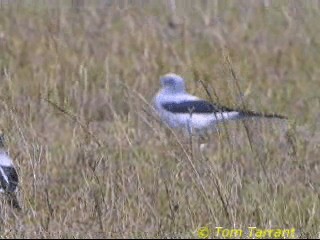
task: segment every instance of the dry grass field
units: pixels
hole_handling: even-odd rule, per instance
[[[250,227],[265,229],[296,229],[296,237],[318,237],[320,230],[320,12],[320,1],[252,1],[100,1],[3,1],[0,6],[0,127],[6,138],[6,145],[19,173],[20,181],[18,198],[23,209],[20,213],[1,200],[0,206],[0,238],[183,238],[198,237],[197,228],[206,227],[211,231],[210,238],[216,238],[215,227],[246,229]],[[206,89],[210,92],[213,100],[230,107],[245,107],[252,110],[288,115],[289,121],[257,119],[221,124],[219,132],[210,134],[206,139],[189,138],[177,131],[172,131],[158,121],[150,104],[154,95],[160,88],[159,76],[172,71],[184,77],[190,93],[209,99]]]

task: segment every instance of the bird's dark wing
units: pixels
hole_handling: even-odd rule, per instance
[[[14,167],[8,166],[0,166],[1,167],[3,171],[0,172],[0,182],[1,186],[4,190],[8,192],[14,192],[18,184],[18,175]],[[7,179],[8,179],[8,182],[6,181],[5,176],[2,175],[5,174]]]
[[[234,111],[239,113],[239,117],[258,117],[271,118],[288,119],[286,118],[288,117],[277,114],[260,113],[253,111],[248,110],[234,109],[222,106],[217,104],[213,104],[207,101],[203,100],[188,100],[190,101],[172,102],[166,102],[162,104],[162,107],[166,110],[173,113],[178,113],[203,114],[227,112],[234,112]]]
[[[15,192],[14,192],[18,184],[18,175],[15,168],[12,166],[0,166],[0,167],[2,171],[0,171],[0,187],[4,190],[6,197],[6,201],[14,208],[20,211],[21,211],[21,208],[16,195]]]
[[[211,103],[204,100],[188,100],[190,101],[172,102],[168,102],[161,104],[164,109],[173,113],[209,113],[228,112],[233,111],[233,110],[229,108],[216,105]]]

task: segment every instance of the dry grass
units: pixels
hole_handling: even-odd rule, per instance
[[[320,230],[319,159],[320,152],[319,77],[320,5],[318,1],[265,1],[142,1],[76,2],[85,6],[70,7],[72,2],[1,1],[0,18],[0,97],[1,127],[7,138],[7,144],[18,168],[21,181],[18,198],[23,207],[22,213],[17,213],[3,203],[1,210],[1,237],[69,238],[186,237],[196,237],[194,232],[199,226],[245,228],[252,226],[263,228],[295,228],[306,237],[316,237]],[[207,148],[199,148],[197,139],[193,139],[192,146],[179,133],[171,134],[152,117],[152,110],[148,104],[159,87],[159,76],[168,72],[175,72],[186,78],[189,92],[208,98],[199,80],[203,81],[216,100],[227,106],[241,106],[240,99],[244,101],[247,108],[258,111],[283,113],[291,119],[288,123],[276,120],[247,121],[248,135],[242,123],[230,122],[220,133],[211,135]],[[230,66],[234,69],[238,81],[231,75]]]

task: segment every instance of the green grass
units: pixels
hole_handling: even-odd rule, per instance
[[[156,238],[197,237],[196,229],[207,225],[212,231],[217,227],[246,229],[251,226],[265,229],[274,228],[294,228],[305,237],[317,237],[320,231],[319,159],[320,151],[319,78],[320,5],[314,1],[111,1],[103,6],[98,0],[90,3],[79,1],[77,9],[71,2],[2,1],[0,11],[0,126],[7,138],[7,145],[18,169],[21,181],[18,196],[24,211],[17,213],[3,202],[1,206],[1,237],[34,238],[98,238],[126,238],[133,237]],[[237,122],[221,125],[221,132],[210,134],[205,148],[199,147],[199,139],[192,139],[192,147],[188,138],[177,132],[171,132],[157,121],[149,104],[160,86],[159,77],[168,72],[174,72],[186,78],[188,92],[209,99],[199,79],[207,86],[214,100],[231,107],[241,107],[241,97],[249,110],[280,113],[289,116],[290,121],[266,120]],[[175,2],[176,8],[170,8],[170,2]]]

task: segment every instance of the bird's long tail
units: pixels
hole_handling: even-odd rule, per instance
[[[244,110],[246,111],[239,111],[238,110],[239,114],[238,116],[242,118],[251,117],[257,117],[270,118],[287,119],[288,119],[288,117],[278,114],[271,113],[273,114],[265,113],[260,113],[248,110]]]
[[[12,192],[7,192],[6,195],[6,199],[9,205],[13,207],[15,209],[19,211],[21,211],[22,210],[18,201],[16,194]]]

